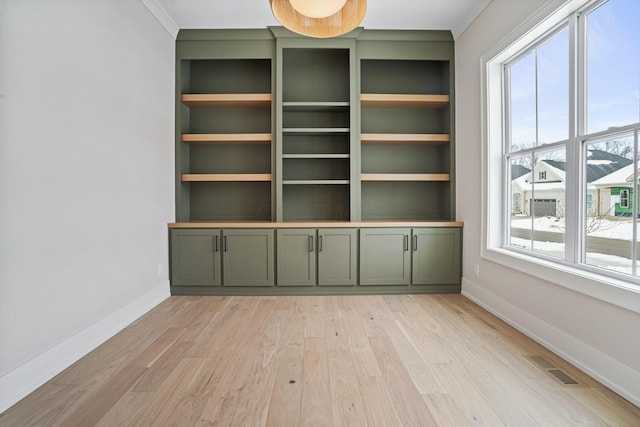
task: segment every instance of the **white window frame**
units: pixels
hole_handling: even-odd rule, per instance
[[[610,274],[604,275],[586,268],[576,268],[575,263],[581,260],[579,225],[568,223],[564,242],[569,246],[566,253],[573,254],[566,262],[556,259],[551,260],[524,252],[519,252],[504,247],[503,237],[508,235],[506,229],[508,223],[505,216],[505,197],[511,198],[503,175],[505,114],[503,109],[506,103],[503,81],[503,65],[525,49],[530,47],[569,19],[571,56],[577,58],[583,46],[576,47],[576,12],[589,4],[594,8],[598,3],[588,0],[550,0],[526,21],[500,42],[485,53],[481,58],[482,136],[483,181],[482,232],[482,258],[523,272],[546,281],[636,312],[640,314],[640,286],[622,275]],[[566,204],[576,206],[585,202],[583,194],[587,191],[569,191],[570,187],[585,190],[580,182],[581,172],[569,169],[581,163],[582,144],[568,144],[567,153],[567,184]],[[578,97],[583,96],[571,88],[569,117],[585,117],[584,111],[575,111],[583,103]],[[574,119],[569,130],[570,139],[584,133],[585,124]],[[571,61],[570,72],[572,79],[576,79],[579,73],[584,73],[583,67],[576,67],[577,61]],[[639,146],[636,139],[636,153]],[[585,81],[582,74],[580,80]]]
[[[629,209],[630,193],[631,192],[627,189],[620,189],[620,196],[619,194],[620,200],[620,208],[623,209]],[[623,201],[624,199],[625,203],[623,205]],[[624,194],[627,196],[623,197],[623,195]]]

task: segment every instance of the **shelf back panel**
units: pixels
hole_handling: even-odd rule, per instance
[[[349,180],[350,176],[350,162],[348,158],[346,159],[283,159],[283,180]]]
[[[250,174],[271,173],[271,147],[268,145],[252,145],[248,144],[222,145],[191,145],[190,160],[190,173]]]
[[[195,221],[200,220],[238,220],[271,221],[271,182],[191,182],[190,187],[190,219]]]
[[[190,126],[189,133],[271,133],[271,111],[267,108],[243,107],[222,107],[220,108],[192,108],[190,112]]]
[[[283,221],[350,221],[349,185],[321,185],[285,185],[283,188]]]
[[[426,94],[449,95],[449,61],[413,60],[363,60],[361,62],[361,93],[397,94]]]
[[[348,102],[350,97],[350,84],[349,49],[297,48],[284,48],[283,53],[283,102],[292,102],[312,101],[319,102]]]
[[[362,147],[361,154],[361,167],[362,173],[397,173],[420,174],[436,174],[449,173],[448,146],[409,144],[370,144]]]
[[[362,133],[388,133],[411,134],[434,134],[449,133],[449,129],[448,120],[444,119],[448,116],[448,107],[443,109],[424,109],[402,108],[362,108],[361,113],[361,129]]]
[[[189,63],[189,83],[183,86],[183,93],[207,94],[212,93],[220,94],[229,93],[271,93],[271,61],[267,59],[217,59],[213,60],[195,60],[183,61]]]
[[[350,154],[350,143],[348,134],[309,135],[285,135],[283,137],[283,154]]]
[[[378,220],[442,220],[449,219],[449,213],[446,207],[450,182],[377,182],[362,182],[361,190],[362,198],[361,216],[363,221]]]

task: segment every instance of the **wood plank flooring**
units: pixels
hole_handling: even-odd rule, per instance
[[[172,297],[1,415],[0,426],[321,426],[562,426],[583,425],[640,426],[640,409],[625,400],[460,295],[407,295],[399,296],[229,297]],[[577,383],[566,386],[550,372],[557,368]]]

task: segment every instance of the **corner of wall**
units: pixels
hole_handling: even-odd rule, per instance
[[[179,29],[178,25],[176,24],[161,4],[156,0],[140,0],[143,4],[167,31],[172,37],[175,40],[177,36]]]
[[[474,302],[527,336],[574,365],[600,382],[636,405],[640,406],[640,373],[550,324],[515,306],[471,280],[462,278],[462,295]]]
[[[169,281],[162,283],[146,294],[105,318],[15,369],[0,377],[0,414],[10,407],[100,345],[169,297]]]

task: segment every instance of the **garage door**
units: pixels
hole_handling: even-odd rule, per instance
[[[535,217],[548,216],[556,216],[556,199],[533,199],[533,212]]]

